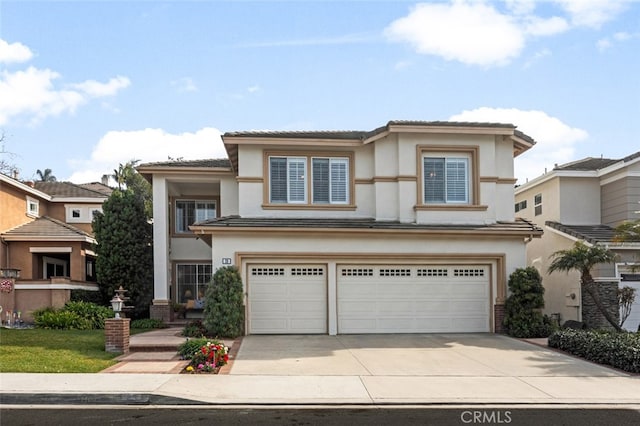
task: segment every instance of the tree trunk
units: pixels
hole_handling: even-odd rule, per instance
[[[595,289],[595,283],[591,276],[587,275],[582,277],[582,287],[592,298],[597,308],[607,321],[613,326],[616,331],[621,332],[623,331],[621,327],[618,323],[610,314],[603,304],[599,296],[597,289]]]

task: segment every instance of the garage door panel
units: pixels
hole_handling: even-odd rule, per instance
[[[327,333],[327,306],[326,267],[322,265],[249,265],[248,297],[249,311],[249,334]]]
[[[409,266],[387,265],[375,266],[345,265],[338,268],[337,296],[338,300],[338,333],[400,333],[489,331],[490,305],[490,292],[488,267],[483,265],[465,265]]]

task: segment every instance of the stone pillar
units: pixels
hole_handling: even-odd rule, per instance
[[[504,319],[505,308],[504,304],[495,304],[494,307],[494,333],[503,333],[504,331],[503,323]]]
[[[130,329],[130,318],[111,318],[105,320],[105,351],[113,353],[129,353]]]
[[[586,290],[582,290],[582,320],[588,328],[595,329],[605,329],[614,330],[613,326],[608,322],[598,309],[590,294]],[[594,286],[598,293],[601,301],[612,317],[617,321],[619,320],[619,309],[617,295],[618,285],[617,281],[601,281],[595,283]]]
[[[168,301],[164,300],[154,300],[152,305],[150,307],[150,318],[153,319],[160,320],[166,323],[172,321],[172,307],[170,306]]]

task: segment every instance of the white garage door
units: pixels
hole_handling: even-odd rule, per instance
[[[300,334],[327,333],[327,300],[326,269],[325,265],[249,265],[248,274],[249,334]]]
[[[638,331],[640,326],[640,275],[636,274],[623,274],[624,279],[620,282],[619,287],[621,288],[626,286],[631,287],[636,289],[636,296],[629,316],[623,325],[623,328],[630,331]]]
[[[485,266],[461,265],[405,266],[391,265],[387,266],[345,265],[338,268],[337,288],[338,306],[338,333],[344,334],[355,333],[411,333],[434,332],[490,332],[490,299],[489,268]]]

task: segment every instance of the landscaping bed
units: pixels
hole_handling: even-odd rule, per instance
[[[608,365],[631,373],[640,374],[640,333],[620,333],[601,331],[581,330],[565,329],[553,333],[548,340],[549,347],[559,349],[599,364]]]

